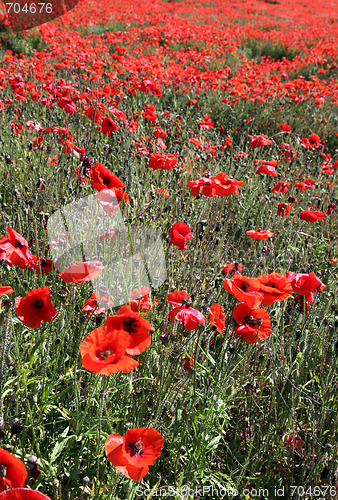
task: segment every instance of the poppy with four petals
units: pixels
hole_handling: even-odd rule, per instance
[[[266,310],[260,308],[252,309],[247,306],[247,304],[238,304],[233,311],[233,316],[238,325],[235,329],[234,333],[236,338],[240,336],[247,343],[257,343],[258,338],[265,339],[272,334],[269,316]]]
[[[15,297],[15,306],[18,317],[24,325],[30,328],[40,328],[42,321],[47,322],[51,322],[54,317],[56,316],[57,312],[51,301],[51,295],[49,287],[45,285],[45,287],[34,289],[29,292],[26,297]]]

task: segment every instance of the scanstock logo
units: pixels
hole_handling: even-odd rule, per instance
[[[16,33],[25,30],[44,24],[63,15],[75,7],[80,0],[48,0],[44,1],[38,0],[15,0],[11,1],[1,0],[4,5],[7,23],[11,26],[12,30]]]
[[[110,198],[108,204],[101,191],[96,194],[85,197],[65,206],[51,215],[48,221],[47,231],[53,260],[58,271],[62,272],[73,266],[77,266],[78,273],[82,266],[84,273],[90,266],[96,269],[95,277],[92,281],[94,292],[100,294],[100,297],[108,296],[115,306],[126,304],[133,298],[139,298],[146,294],[152,289],[156,289],[165,281],[167,274],[165,257],[161,234],[156,228],[132,225],[125,225],[119,206],[118,198]],[[107,302],[107,308],[111,305]]]

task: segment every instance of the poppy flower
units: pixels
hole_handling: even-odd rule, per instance
[[[76,260],[76,265],[71,266],[67,268],[62,272],[58,274],[65,283],[71,282],[76,283],[81,283],[85,281],[90,281],[97,278],[103,270],[103,264],[99,261],[95,261],[77,262]]]
[[[193,355],[189,355],[191,356],[187,356],[184,363],[183,368],[185,371],[189,371],[190,368],[193,364],[194,366]]]
[[[238,325],[235,329],[234,333],[236,338],[240,335],[246,343],[256,343],[259,338],[264,339],[272,334],[269,316],[266,310],[259,308],[255,309],[251,309],[245,304],[238,304],[233,311],[233,316]]]
[[[280,124],[279,127],[282,131],[289,133],[291,133],[291,128],[288,124],[284,123],[282,124]]]
[[[296,183],[295,186],[296,188],[300,188],[302,193],[305,189],[315,188],[315,181],[312,179],[306,179],[306,180]]]
[[[249,143],[250,147],[255,148],[261,147],[267,145],[271,145],[273,142],[273,140],[269,139],[268,136],[264,135],[265,134],[261,134],[259,135],[255,135],[253,136],[249,135],[250,141]]]
[[[13,266],[18,266],[22,269],[30,268],[34,266],[35,262],[33,256],[30,251],[27,240],[26,240],[18,233],[10,227],[9,227],[7,231],[7,236],[1,237],[0,240],[0,260],[5,260],[8,265]]]
[[[54,317],[56,316],[57,312],[51,301],[51,295],[49,287],[45,285],[45,287],[34,289],[29,292],[26,297],[15,297],[15,306],[17,314],[19,318],[25,326],[32,328],[41,328],[41,321],[47,322],[51,322]]]
[[[167,137],[168,134],[160,127],[156,126],[155,128],[154,135],[156,138],[160,138],[162,139],[166,137]]]
[[[195,330],[198,326],[199,323],[203,325],[205,324],[205,318],[202,313],[195,309],[191,307],[190,296],[184,292],[174,292],[167,295],[167,301],[176,307],[173,310],[169,312],[169,317],[172,322],[175,320],[182,322],[186,330]]]
[[[320,219],[324,219],[326,216],[324,212],[318,211],[311,211],[309,208],[304,211],[305,212],[300,213],[299,218],[302,220],[304,220],[312,223],[315,222]]]
[[[250,308],[252,309],[256,308],[263,299],[263,295],[259,292],[261,285],[257,278],[251,278],[244,276],[237,272],[232,279],[233,280],[225,279],[223,283],[225,290],[236,297],[238,301],[243,302]]]
[[[63,97],[57,104],[60,108],[71,114],[76,113],[77,109],[77,108],[73,100],[69,98],[65,98]]]
[[[94,329],[85,339],[80,346],[80,350],[82,361],[84,368],[95,373],[107,375],[121,371],[125,373],[132,371],[140,364],[137,361],[126,354],[126,349],[130,342],[128,332],[121,330],[113,330],[105,326]]]
[[[178,154],[177,153],[173,154],[166,154],[152,153],[149,158],[149,167],[156,170],[158,169],[167,170],[172,170],[177,167],[177,158]]]
[[[116,315],[107,317],[104,326],[111,330],[118,330],[127,332],[128,336],[127,337],[126,353],[129,355],[138,355],[146,350],[149,346],[151,342],[151,336],[149,332],[155,330],[148,321],[132,310],[129,305],[124,305],[118,310]]]
[[[291,204],[283,203],[279,203],[278,206],[278,215],[282,217],[284,217],[290,213],[291,208]]]
[[[182,250],[187,249],[187,245],[186,240],[194,237],[189,226],[183,222],[179,221],[179,222],[175,223],[171,229],[169,233],[169,245],[175,245]]]
[[[127,204],[129,201],[129,196],[121,189],[116,188],[114,189],[104,189],[98,192],[96,196],[97,200],[101,205],[106,213],[111,217],[119,210],[119,206],[123,199]]]
[[[18,488],[23,487],[28,476],[24,463],[17,457],[11,453],[4,449],[0,448],[0,466],[3,473],[0,477],[0,491],[3,491],[6,485],[12,488]]]
[[[212,120],[210,116],[203,116],[203,121],[198,123],[201,128],[206,128],[204,129],[209,130],[216,127]]]
[[[302,314],[307,314],[309,310],[310,307],[304,295],[297,295],[295,298],[295,302],[298,313],[299,312]],[[313,295],[312,293],[307,296],[311,299],[309,302],[309,303],[313,303],[314,299],[313,300]]]
[[[108,459],[117,470],[129,478],[134,480],[140,482],[144,476],[148,473],[149,466],[153,464],[160,455],[164,442],[163,438],[159,432],[153,428],[147,428],[143,427],[128,430],[124,436],[117,434],[111,434],[107,439],[105,446],[105,453]]]
[[[101,163],[98,162],[92,165],[90,174],[92,187],[98,191],[102,191],[104,189],[123,189],[125,186],[123,182],[118,179],[118,177],[113,174]]]
[[[267,306],[271,305],[276,302],[283,301],[291,295],[293,291],[291,284],[285,275],[275,272],[270,274],[258,276],[257,279],[261,284],[260,292],[263,296],[263,300],[261,302],[262,306]]]
[[[35,274],[39,275],[40,273],[40,267],[41,265],[41,270],[44,271],[44,275],[48,275],[52,270],[55,270],[55,266],[53,262],[53,261],[45,259],[41,257],[39,258],[40,266],[37,260],[37,256],[33,254],[33,258],[35,262],[35,266],[34,268]]]
[[[16,489],[6,490],[0,493],[0,500],[51,500],[51,498],[38,491],[26,488],[14,488]]]
[[[110,300],[107,294],[101,297],[99,293],[96,293],[91,295],[90,299],[87,299],[84,306],[82,308],[83,313],[88,311],[88,317],[90,317],[93,313],[96,314],[101,314],[106,312],[106,310],[114,306],[113,302]]]
[[[256,172],[256,174],[265,174],[269,176],[277,176],[277,173],[275,168],[277,165],[277,160],[266,161],[262,160],[255,160],[255,166],[259,165],[259,167]]]
[[[103,133],[109,137],[118,130],[119,127],[118,126],[110,117],[104,117],[101,123],[101,129]]]
[[[209,310],[209,322],[214,326],[217,328],[218,333],[222,334],[225,326],[225,314],[224,310],[221,305],[220,305],[216,303],[211,306]]]
[[[286,193],[290,187],[290,186],[289,182],[285,182],[279,181],[272,189],[271,187],[271,192],[276,193],[274,194],[282,193]]]
[[[142,287],[139,293],[139,289],[135,289],[130,295],[130,305],[131,309],[135,312],[142,311],[146,311],[152,308],[156,308],[160,300],[150,298],[149,293],[150,291],[148,287]],[[138,297],[141,295],[141,298]]]
[[[246,231],[246,233],[251,239],[258,240],[264,240],[269,238],[273,236],[274,233],[270,231],[266,230],[258,230],[260,231],[254,230],[248,230],[250,231]]]
[[[237,263],[231,264],[229,263],[224,266],[222,270],[222,273],[225,274],[238,272],[242,271],[243,267],[243,265],[236,262]]]
[[[195,181],[188,181],[188,187],[191,188],[191,195],[195,197],[199,195],[201,191],[204,196],[211,197],[217,196],[216,195],[216,185],[211,178],[207,177],[202,178]]]
[[[9,294],[14,292],[13,288],[9,286],[0,286],[0,295],[2,295]]]
[[[243,181],[238,181],[234,179],[229,178],[225,173],[221,172],[211,179],[216,183],[216,195],[221,197],[225,196],[229,196],[234,193],[238,196],[239,192],[238,187],[241,187],[243,185]]]
[[[313,302],[313,292],[320,291],[326,288],[326,285],[321,282],[317,277],[314,272],[309,273],[311,274],[301,273],[287,272],[285,276],[290,282],[294,292],[298,295],[304,295],[307,301],[311,303]]]

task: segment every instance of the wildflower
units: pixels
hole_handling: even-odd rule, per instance
[[[164,442],[163,438],[159,432],[153,428],[147,428],[143,427],[128,430],[124,436],[117,434],[111,434],[107,439],[105,446],[105,452],[108,459],[114,466],[117,470],[129,478],[139,482],[148,472],[149,466],[153,464],[160,455]]]
[[[0,493],[0,500],[51,500],[50,498],[39,491],[37,491],[27,488],[14,488],[16,489],[6,490]]]
[[[179,221],[179,222],[175,223],[171,229],[169,233],[169,245],[175,245],[182,250],[187,249],[187,245],[186,240],[194,237],[189,226],[183,222]]]
[[[197,329],[199,323],[203,325],[205,324],[205,318],[202,313],[195,309],[191,307],[190,297],[184,292],[174,292],[167,295],[167,301],[176,307],[169,313],[169,317],[172,322],[175,320],[183,323],[185,329],[189,330],[193,330]]]
[[[269,238],[273,236],[274,233],[270,231],[266,230],[248,230],[250,231],[246,231],[246,233],[251,239],[258,240],[264,240]]]
[[[149,167],[156,170],[158,169],[167,170],[172,170],[177,167],[177,153],[173,154],[165,154],[153,153],[150,155],[149,162]]]
[[[193,355],[188,355],[190,356],[187,356],[184,363],[183,368],[185,371],[189,371],[190,367],[194,364],[193,357]]]
[[[278,206],[278,215],[282,217],[283,217],[289,214],[291,209],[291,204],[289,203],[279,203]]]
[[[259,338],[264,339],[272,334],[269,316],[266,310],[260,308],[252,309],[247,306],[247,304],[238,304],[233,311],[233,316],[238,325],[235,329],[234,333],[236,338],[240,335],[246,343],[256,343]]]
[[[65,283],[71,282],[76,283],[81,283],[85,281],[90,281],[97,278],[101,273],[103,269],[103,264],[99,261],[92,261],[80,262],[76,261],[76,265],[71,266],[67,268],[62,272],[58,274]]]
[[[210,324],[216,327],[218,332],[218,333],[222,334],[225,326],[225,314],[224,310],[221,305],[220,305],[216,303],[210,307],[209,312],[209,320]]]
[[[317,221],[319,219],[324,219],[326,215],[325,214],[324,212],[318,211],[311,211],[309,208],[307,209],[301,213],[300,212],[299,218],[302,220],[304,220],[312,223]]]
[[[13,288],[9,286],[0,286],[0,295],[2,295],[9,294],[14,292]]]
[[[223,274],[239,272],[242,271],[243,267],[243,265],[236,262],[237,263],[231,264],[229,263],[224,266],[222,270],[222,272]]]
[[[249,144],[252,148],[256,148],[261,147],[267,145],[271,145],[273,142],[273,140],[269,139],[268,136],[264,135],[265,134],[261,134],[259,135],[255,135],[253,136],[249,135],[250,140]]]
[[[87,299],[84,306],[82,308],[83,313],[88,311],[88,317],[90,317],[93,313],[96,314],[100,314],[105,313],[106,310],[114,306],[113,302],[110,300],[108,295],[107,294],[101,297],[99,293],[95,293],[91,295],[90,299]]]
[[[315,188],[315,181],[312,179],[306,179],[306,180],[298,182],[295,185],[296,188],[300,188],[302,193],[305,189]]]
[[[95,373],[107,375],[121,371],[125,373],[132,371],[140,364],[137,361],[126,354],[126,350],[129,343],[129,335],[127,331],[117,330],[113,330],[106,326],[95,329],[85,338],[80,346],[80,350],[82,361],[84,368]]]
[[[260,291],[261,285],[257,278],[251,278],[244,276],[243,277],[240,273],[236,273],[232,280],[226,279],[223,281],[223,285],[226,291],[235,296],[240,302],[244,302],[248,307],[252,309],[256,308],[263,299],[263,295]]]
[[[19,318],[25,326],[32,328],[41,328],[41,321],[50,322],[56,316],[57,312],[51,301],[51,295],[49,287],[45,285],[45,287],[34,289],[29,292],[26,297],[15,297],[15,306],[17,314]]]
[[[289,133],[291,133],[291,128],[288,124],[284,123],[282,124],[280,124],[279,127],[282,131]]]
[[[12,488],[18,488],[23,487],[28,476],[24,463],[17,457],[11,453],[1,448],[0,449],[0,469],[2,473],[0,475],[0,491],[3,491],[6,485]]]
[[[275,168],[277,165],[277,160],[266,161],[262,160],[255,160],[255,164],[256,166],[260,165],[256,172],[256,174],[265,174],[271,176],[277,176],[277,172],[276,172]]]
[[[267,275],[262,275],[257,277],[257,279],[261,285],[259,292],[263,295],[263,299],[260,303],[264,306],[268,306],[276,302],[283,301],[291,295],[293,291],[291,284],[285,275],[278,273],[273,272]]]
[[[317,290],[321,291],[326,288],[326,285],[321,282],[317,277],[314,272],[309,273],[311,274],[301,273],[287,272],[285,276],[290,282],[293,288],[293,292],[299,295],[304,295],[308,302],[313,303],[313,293],[317,291]]]
[[[133,311],[129,305],[124,305],[118,310],[116,315],[107,317],[104,326],[111,330],[120,330],[128,333],[128,340],[125,351],[129,356],[138,355],[146,350],[149,346],[151,342],[151,337],[150,332],[155,330],[147,320],[143,318],[137,313]]]
[[[8,265],[13,266],[18,266],[22,269],[26,269],[28,267],[32,268],[35,264],[33,256],[30,251],[28,243],[22,236],[10,227],[9,227],[7,231],[7,236],[1,237],[0,240],[0,260],[5,260]]]
[[[118,177],[113,174],[102,164],[98,162],[91,167],[90,177],[91,175],[91,183],[92,187],[98,191],[101,191],[105,189],[121,189],[125,187],[124,183],[118,179]]]
[[[296,449],[300,451],[302,448],[302,446],[303,442],[301,437],[296,434],[291,434],[287,436],[285,436],[283,441],[285,445],[293,450],[295,450]]]
[[[107,116],[108,117],[104,117],[101,123],[101,129],[103,133],[109,137],[118,130],[119,127],[118,126],[111,118]]]

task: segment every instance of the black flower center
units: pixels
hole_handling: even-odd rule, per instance
[[[134,318],[128,318],[128,320],[126,320],[122,321],[123,327],[123,329],[129,333],[130,335],[136,332],[138,329],[140,325],[138,320]]]
[[[106,349],[108,350],[105,350],[99,353],[99,357],[104,360],[108,358],[108,357],[114,353],[112,350]]]
[[[106,177],[103,177],[102,181],[104,185],[109,185],[110,183],[110,178],[108,176],[104,176]]]
[[[37,299],[34,303],[34,307],[37,309],[41,309],[44,307],[44,303],[43,300],[39,299]]]
[[[243,317],[243,320],[245,324],[253,327],[257,326],[257,323],[255,318],[251,315],[246,315],[248,316]]]
[[[241,291],[247,292],[250,286],[247,282],[243,282],[240,286],[240,288],[243,290]]]
[[[134,441],[136,442],[129,442],[127,446],[127,450],[130,455],[130,457],[139,456],[141,456],[143,453],[143,448],[144,448],[143,444],[139,441]]]

